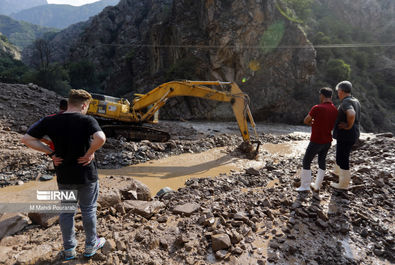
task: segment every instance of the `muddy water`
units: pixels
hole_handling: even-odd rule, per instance
[[[110,176],[122,176],[131,177],[139,180],[145,184],[150,188],[153,196],[162,188],[167,186],[175,190],[183,186],[186,180],[191,178],[214,177],[223,174],[228,174],[232,171],[241,171],[247,168],[251,167],[259,169],[265,164],[268,157],[280,159],[285,156],[294,156],[300,154],[307,146],[308,141],[299,141],[295,142],[276,144],[265,143],[260,148],[261,153],[256,160],[250,160],[233,157],[226,153],[226,148],[216,148],[203,153],[191,154],[185,154],[169,157],[159,160],[150,161],[145,163],[126,167],[118,169],[99,170],[99,177]],[[36,201],[36,190],[57,190],[56,179],[46,182],[32,181],[19,186],[10,186],[0,189],[0,202],[29,202]]]
[[[6,202],[19,203],[34,202],[38,202],[36,195],[37,195],[37,190],[56,190],[57,186],[55,178],[47,182],[35,181],[31,181],[22,185],[14,186],[8,186],[0,189],[0,203]]]
[[[132,177],[144,183],[150,188],[153,195],[157,193],[162,187],[169,187],[174,190],[184,186],[185,181],[191,178],[197,178],[214,177],[223,174],[227,174],[232,171],[241,171],[247,168],[251,167],[259,169],[264,165],[267,156],[293,156],[301,153],[307,145],[304,140],[299,142],[289,143],[273,144],[267,143],[262,145],[260,149],[265,154],[259,156],[257,160],[250,160],[233,157],[226,153],[225,148],[216,148],[203,153],[193,154],[184,154],[153,161],[142,164],[135,165],[117,169],[100,170],[99,173],[102,176],[123,176]]]
[[[212,177],[229,173],[233,170],[240,170],[236,163],[238,159],[227,154],[224,148],[216,148],[203,153],[193,154],[184,154],[177,156],[170,157],[141,164],[126,167],[118,169],[99,170],[99,174],[102,176],[112,175],[113,176],[124,176],[131,177],[140,181],[147,185],[150,189],[153,195],[157,193],[162,187],[169,187],[174,190],[184,186],[185,181],[191,178]]]

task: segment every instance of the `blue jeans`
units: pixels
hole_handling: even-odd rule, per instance
[[[58,184],[59,190],[78,190],[78,203],[81,210],[82,216],[83,227],[86,235],[85,247],[92,246],[96,244],[97,237],[96,230],[96,220],[97,200],[99,192],[99,185],[98,181],[93,183],[83,184],[75,185],[77,184]],[[63,240],[63,245],[65,250],[76,247],[77,243],[75,236],[74,220],[75,212],[73,213],[61,213],[59,217],[59,222],[62,234]]]

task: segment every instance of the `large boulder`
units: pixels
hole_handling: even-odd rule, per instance
[[[123,188],[121,191],[123,198],[127,200],[140,200],[147,201],[151,200],[152,197],[151,192],[148,186],[141,182],[135,179],[129,179],[128,182],[129,183],[127,187]]]
[[[123,202],[123,203],[125,211],[131,211],[131,212],[142,216],[146,218],[150,218],[153,215],[158,212],[163,208],[165,207],[165,203],[158,201],[147,201],[131,200],[127,200]]]
[[[211,236],[212,242],[212,247],[213,251],[224,250],[222,249],[227,249],[231,246],[231,242],[230,237],[226,234],[217,234]]]
[[[200,209],[200,205],[195,203],[184,203],[186,204],[181,204],[174,207],[173,209],[173,213],[187,215],[185,216],[189,216],[193,213],[199,210]]]
[[[6,236],[15,234],[16,233],[22,230],[28,225],[31,223],[30,219],[25,215],[21,214],[4,214],[0,219],[0,239],[1,239]]]
[[[121,202],[121,200],[122,200],[120,191],[117,189],[108,189],[102,188],[101,190],[100,188],[100,193],[98,198],[98,202],[102,208],[103,207],[107,208],[109,207],[113,207]]]
[[[50,256],[51,255],[53,250],[51,245],[47,244],[42,244],[44,245],[39,245],[31,249],[26,250],[22,250],[19,254],[17,258],[17,264],[25,265],[36,264],[41,262],[39,261],[47,261]]]
[[[28,215],[28,216],[32,221],[35,224],[41,225],[42,227],[47,228],[51,226],[57,222],[59,218],[59,214],[49,213],[38,213],[30,212]]]

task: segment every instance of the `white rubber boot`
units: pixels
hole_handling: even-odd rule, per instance
[[[310,187],[311,179],[311,170],[308,170],[302,169],[301,176],[301,185],[300,187],[295,190],[297,191],[311,191]]]
[[[325,170],[323,170],[319,168],[318,167],[318,172],[317,177],[315,183],[311,183],[311,187],[314,191],[318,192],[320,189],[322,185],[323,180],[325,175]]]
[[[338,163],[335,163],[334,170],[332,172],[334,175],[339,176],[340,174],[340,167],[336,164]]]
[[[350,170],[346,170],[340,169],[339,182],[340,183],[336,183],[332,182],[331,185],[334,188],[343,190],[347,190],[349,188],[350,180],[351,182],[351,177]]]

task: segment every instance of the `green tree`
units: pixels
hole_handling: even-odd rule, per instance
[[[319,32],[315,34],[313,38],[313,44],[317,46],[316,51],[317,49],[317,60],[320,64],[322,62],[327,62],[332,56],[333,58],[333,53],[332,53],[331,49],[322,46],[332,43],[329,37],[322,32]],[[322,45],[321,47],[319,46]]]
[[[350,65],[346,64],[342,59],[330,59],[328,62],[326,72],[326,78],[329,83],[334,84],[342,80],[346,80],[350,78],[351,69]]]
[[[58,64],[51,64],[45,69],[34,70],[27,72],[24,76],[23,80],[26,82],[31,82],[36,84],[47,89],[54,91],[61,95],[66,96],[71,88],[69,84],[69,78],[67,70],[62,66]]]
[[[276,6],[278,10],[283,16],[292,21],[295,22],[299,23],[303,23],[311,17],[313,2],[314,4],[314,0],[282,0],[276,2]]]
[[[289,7],[294,10],[299,19],[305,20],[311,15],[313,2],[315,1],[311,0],[283,0],[286,4]]]
[[[39,69],[47,69],[49,66],[53,49],[53,48],[48,40],[42,39],[38,39],[34,41],[33,46],[33,50],[32,63]]]
[[[20,61],[13,59],[10,55],[2,53],[0,53],[0,82],[9,83],[21,83],[23,74],[27,71],[28,67],[26,66]]]
[[[98,81],[95,70],[95,67],[93,63],[89,61],[85,60],[83,60],[76,62],[72,62],[68,67],[69,74],[70,80],[70,84],[74,89],[87,88],[93,88],[98,85]]]

